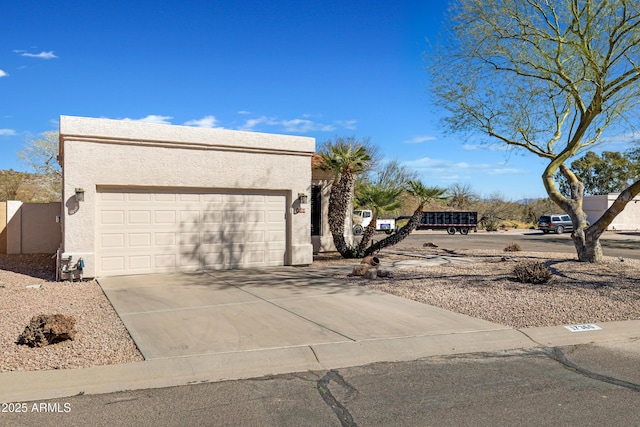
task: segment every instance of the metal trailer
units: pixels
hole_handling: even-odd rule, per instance
[[[447,212],[424,212],[419,225],[417,228],[424,230],[446,230],[448,234],[453,235],[458,231],[460,234],[467,235],[470,230],[477,232],[478,222],[478,217],[477,212],[463,211],[449,211]]]

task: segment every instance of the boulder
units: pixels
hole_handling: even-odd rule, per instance
[[[352,274],[354,276],[364,276],[367,271],[369,270],[370,266],[367,264],[360,264],[353,267]]]
[[[377,276],[380,277],[392,278],[393,276],[392,272],[388,270],[383,270],[379,269],[381,270],[377,270]]]
[[[377,271],[379,270],[375,269],[370,269],[368,270],[367,270],[363,277],[367,279],[377,279],[378,276]]]
[[[48,314],[41,314],[32,318],[29,324],[18,338],[17,344],[29,345],[31,347],[41,347],[70,339],[73,340],[76,333],[75,325],[76,321],[74,317],[60,314],[46,315]]]

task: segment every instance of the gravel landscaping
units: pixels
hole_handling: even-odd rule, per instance
[[[139,361],[143,358],[120,319],[96,281],[74,282],[54,282],[54,261],[50,255],[0,255],[0,310],[2,321],[0,332],[0,372],[74,368]],[[75,316],[77,333],[75,339],[43,347],[32,347],[16,344],[18,337],[29,323],[31,318],[40,314],[62,314]]]
[[[607,257],[605,263],[599,265],[578,262],[575,255],[560,253],[505,252],[498,251],[462,250],[453,252],[436,249],[408,250],[418,254],[470,258],[474,263],[451,263],[438,266],[394,269],[392,279],[380,278],[373,280],[343,274],[334,276],[352,284],[390,293],[398,296],[489,321],[517,328],[564,325],[640,319],[640,261]],[[517,281],[513,272],[516,265],[527,260],[541,261],[552,273],[552,279],[546,284],[530,284]],[[383,253],[378,255],[381,269],[400,256]],[[345,260],[332,260],[327,257],[318,264],[345,263]]]
[[[549,326],[640,319],[640,264],[639,260],[609,258],[601,265],[579,263],[572,254],[512,252],[470,250],[451,251],[428,247],[419,249],[404,249],[418,255],[438,255],[469,258],[472,262],[393,269],[393,277],[371,280],[340,274],[334,276],[356,286],[363,286],[471,316],[513,327]],[[0,331],[0,372],[73,368],[141,361],[143,357],[96,281],[74,282],[54,282],[54,260],[48,255],[0,255],[0,309],[2,324]],[[16,344],[16,340],[32,317],[41,314],[62,314],[75,316],[77,331],[76,339],[39,348]],[[547,284],[528,284],[515,281],[513,268],[524,259],[542,261],[554,275]],[[334,254],[317,256],[313,266],[356,265],[359,260],[343,260]],[[417,258],[385,253],[380,253],[381,267],[387,268],[391,261]]]

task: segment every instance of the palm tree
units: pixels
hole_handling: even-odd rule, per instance
[[[334,244],[339,253],[345,258],[354,258],[353,248],[346,241],[344,234],[344,225],[347,214],[351,215],[351,204],[356,176],[365,172],[373,164],[372,147],[368,145],[368,140],[358,141],[353,138],[343,138],[339,137],[333,142],[327,142],[321,153],[324,164],[323,169],[333,172],[334,178],[330,194],[328,212],[329,229],[333,237]]]
[[[364,251],[376,230],[376,220],[382,213],[393,211],[399,208],[401,204],[399,197],[405,189],[399,186],[386,186],[379,184],[364,183],[357,188],[355,196],[355,202],[358,207],[372,209],[372,214],[371,221],[365,230],[361,240],[356,248],[357,256],[363,256]]]
[[[381,249],[388,246],[393,246],[406,238],[416,229],[420,222],[423,212],[424,206],[427,202],[435,200],[446,200],[445,194],[447,190],[439,187],[428,187],[418,180],[408,180],[406,191],[413,196],[417,198],[419,204],[407,224],[402,227],[394,234],[372,245],[365,250],[363,256],[371,255],[377,252]]]

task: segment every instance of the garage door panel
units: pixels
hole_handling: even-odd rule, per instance
[[[200,200],[200,195],[198,194],[193,194],[187,193],[189,194],[180,194],[178,195],[178,199],[183,202],[199,202]]]
[[[220,210],[207,210],[207,211],[203,213],[203,224],[221,224],[223,221],[223,212]]]
[[[131,194],[127,194],[127,200],[130,202],[147,202],[151,201],[151,195],[147,193],[129,193]]]
[[[177,266],[176,260],[176,256],[173,254],[159,254],[161,255],[156,254],[154,257],[154,264],[157,269],[166,269],[175,270]]]
[[[151,255],[137,255],[128,257],[129,269],[134,270],[147,270],[151,268]]]
[[[142,211],[136,211],[128,210],[128,220],[129,224],[142,225],[151,225],[151,212],[146,210]]]
[[[199,224],[200,222],[200,212],[198,211],[189,211],[181,210],[179,216],[179,220],[180,224]]]
[[[125,247],[125,234],[121,233],[117,233],[115,234],[101,234],[100,238],[102,242],[102,247],[107,248],[116,248],[120,249]]]
[[[151,233],[132,233],[128,235],[129,239],[128,246],[135,247],[139,247],[150,248],[152,239],[151,238]]]
[[[179,245],[183,246],[186,245],[191,245],[200,243],[200,233],[196,232],[192,232],[186,233],[182,232],[184,233],[179,233]]]
[[[234,208],[224,211],[223,218],[223,223],[227,224],[244,224],[246,220],[245,216],[245,212]]]
[[[159,225],[176,225],[176,212],[172,210],[155,210],[154,213],[154,224]]]
[[[172,232],[168,232],[164,233],[160,232],[162,233],[154,233],[154,245],[157,246],[172,246],[176,244],[176,234]]]
[[[114,190],[98,191],[96,245],[98,275],[102,276],[202,269],[220,269],[284,265],[286,258],[286,198],[284,194],[264,193],[232,194],[228,192],[171,192],[167,190]]]
[[[124,221],[125,215],[124,211],[120,210],[116,211],[103,211],[99,217],[101,224],[108,225],[122,225],[126,222]]]

